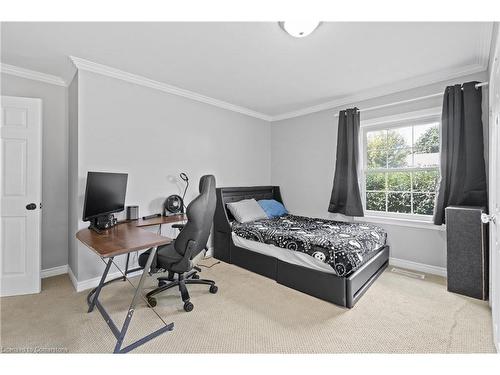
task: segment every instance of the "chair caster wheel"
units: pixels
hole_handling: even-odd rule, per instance
[[[157,304],[157,300],[155,298],[151,297],[149,297],[148,299],[147,297],[148,306],[152,308],[154,308]]]
[[[219,288],[215,285],[212,285],[211,287],[210,285],[209,292],[213,294],[217,293],[218,289]]]
[[[194,276],[193,274],[191,278],[194,279],[198,279],[201,277],[197,274],[194,274]]]
[[[184,305],[184,310],[187,312],[189,312],[193,310],[194,306],[192,303],[188,301]]]

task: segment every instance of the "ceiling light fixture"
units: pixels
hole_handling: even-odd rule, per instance
[[[297,38],[301,38],[306,36],[310,34],[319,26],[321,22],[313,21],[284,21],[279,23],[280,27],[285,31],[292,36]]]

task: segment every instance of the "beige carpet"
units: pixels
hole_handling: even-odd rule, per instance
[[[172,290],[160,296],[156,310],[166,321],[175,323],[174,332],[166,333],[135,350],[136,352],[213,353],[346,353],[371,352],[394,353],[470,353],[495,351],[492,338],[490,310],[487,303],[446,292],[445,279],[433,276],[421,281],[386,270],[351,311],[280,285],[271,280],[232,265],[221,263],[210,269],[203,269],[202,276],[216,280],[220,291],[213,296],[205,286],[189,286],[195,309],[189,313],[184,312],[176,290]],[[1,298],[1,346],[5,352],[15,348],[61,348],[70,352],[112,352],[115,342],[113,336],[97,310],[90,314],[86,313],[86,292],[76,294],[67,275],[43,279],[43,291],[37,295]],[[133,292],[132,286],[119,282],[103,290],[101,300],[117,323],[122,322]],[[139,337],[161,327],[161,321],[143,302],[136,311],[125,343],[130,343]],[[148,279],[149,287],[154,284],[155,279]],[[215,260],[209,259],[204,262],[210,265]]]

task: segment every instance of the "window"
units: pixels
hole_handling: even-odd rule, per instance
[[[388,216],[405,217],[414,217],[421,216],[429,219],[433,212],[439,175],[440,122],[438,116],[417,120],[406,120],[398,122],[384,123],[372,126],[363,126],[361,134],[363,149],[363,170],[362,179],[364,187],[364,202],[367,213],[380,214]]]

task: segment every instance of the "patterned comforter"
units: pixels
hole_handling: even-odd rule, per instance
[[[383,229],[373,225],[356,223],[350,223],[291,215],[287,215],[277,218],[261,220],[245,223],[233,222],[232,229],[235,234],[243,238],[260,242],[295,251],[306,253],[321,261],[330,264],[339,276],[346,276],[358,268],[381,248],[386,243],[386,234]]]

